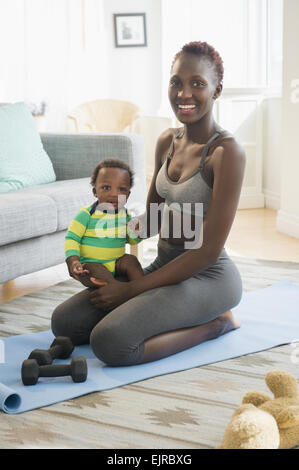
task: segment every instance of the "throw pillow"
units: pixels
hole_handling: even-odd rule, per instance
[[[30,186],[53,182],[56,178],[52,163],[44,149],[33,117],[26,103],[19,103],[9,104],[0,106],[0,193],[3,193],[24,188]]]

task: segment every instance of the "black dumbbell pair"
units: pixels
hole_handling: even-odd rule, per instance
[[[33,385],[37,383],[39,377],[58,377],[71,375],[73,382],[84,382],[87,377],[87,365],[85,357],[73,357],[71,364],[52,364],[53,360],[58,358],[65,359],[70,356],[74,348],[74,347],[69,337],[57,337],[52,343],[49,349],[47,350],[36,349],[32,351],[27,360],[24,361],[22,365],[22,380],[24,385]]]

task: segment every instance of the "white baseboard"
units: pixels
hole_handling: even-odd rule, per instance
[[[277,215],[276,224],[276,228],[279,232],[284,233],[291,236],[299,239],[299,216],[295,215],[283,210],[279,210]]]
[[[265,205],[265,199],[263,194],[261,193],[257,193],[255,194],[241,194],[239,202],[238,209],[263,208]]]
[[[273,209],[278,211],[280,208],[280,194],[266,189],[264,187],[263,191],[265,198],[265,207],[268,208]]]

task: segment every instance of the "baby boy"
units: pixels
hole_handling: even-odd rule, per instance
[[[94,169],[91,178],[91,182],[94,196],[98,199],[92,204],[82,208],[72,221],[69,226],[65,240],[65,249],[66,261],[70,275],[81,282],[85,287],[96,287],[89,278],[94,277],[103,281],[109,281],[114,275],[125,276],[131,281],[144,275],[141,265],[136,257],[125,253],[125,243],[133,245],[143,241],[127,226],[132,217],[125,205],[129,196],[133,182],[133,173],[127,163],[115,158],[102,160]]]

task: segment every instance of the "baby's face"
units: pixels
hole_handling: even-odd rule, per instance
[[[119,209],[124,206],[130,194],[130,177],[128,171],[121,168],[116,168],[112,167],[110,168],[101,168],[98,173],[95,186],[93,189],[94,194],[97,198],[102,209],[108,208],[107,203],[111,204],[114,210]]]

